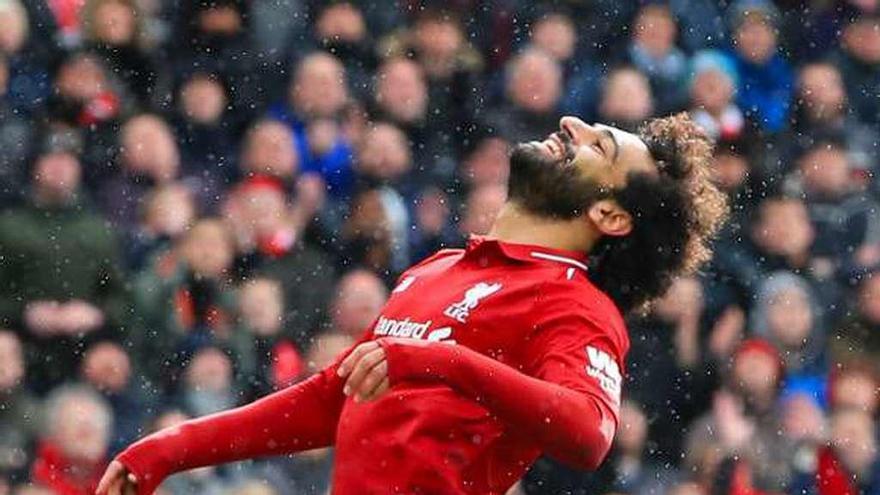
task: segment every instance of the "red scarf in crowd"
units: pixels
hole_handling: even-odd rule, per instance
[[[32,475],[33,481],[48,488],[56,495],[93,495],[107,463],[103,462],[93,465],[85,477],[81,478],[75,478],[71,476],[72,462],[64,456],[60,448],[49,442],[43,442],[39,446],[36,459],[32,468]]]
[[[854,487],[851,482],[851,478],[830,447],[824,447],[819,451],[818,458],[817,474],[816,476],[819,495],[857,495],[858,491]]]

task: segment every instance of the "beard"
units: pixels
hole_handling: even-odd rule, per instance
[[[557,159],[551,156],[537,143],[521,143],[514,146],[510,160],[510,172],[508,184],[509,199],[533,214],[560,220],[570,220],[579,216],[591,205],[598,200],[610,198],[613,193],[608,190],[604,190],[595,181],[581,176],[578,168],[570,163],[571,153],[566,153],[566,157]],[[565,146],[569,149],[569,143],[563,138]]]

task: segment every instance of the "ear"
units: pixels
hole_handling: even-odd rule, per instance
[[[627,235],[632,231],[633,225],[633,219],[629,212],[625,210],[613,199],[598,200],[590,206],[587,212],[588,219],[594,224],[596,229],[604,235],[619,237]]]

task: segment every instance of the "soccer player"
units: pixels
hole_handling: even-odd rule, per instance
[[[596,469],[608,452],[617,427],[624,359],[629,343],[622,313],[642,306],[662,294],[676,275],[692,271],[709,257],[708,242],[726,216],[726,201],[709,179],[710,142],[685,114],[650,121],[635,135],[606,125],[589,125],[574,117],[562,117],[558,131],[543,140],[515,145],[512,152],[508,199],[487,237],[471,237],[465,249],[444,249],[403,273],[384,308],[360,342],[315,376],[243,407],[188,421],[180,426],[152,434],[128,447],[110,464],[97,490],[98,495],[150,494],[165,477],[181,470],[261,456],[278,455],[335,445],[334,494],[440,493],[445,494],[503,494],[542,452],[579,468]]]

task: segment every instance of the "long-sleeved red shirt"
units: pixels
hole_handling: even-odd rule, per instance
[[[575,253],[474,237],[465,250],[444,250],[405,272],[364,340],[377,339],[386,351],[392,390],[372,402],[356,403],[342,395],[343,380],[335,374],[338,362],[306,381],[240,408],[197,419],[147,437],[125,450],[118,459],[140,478],[139,494],[149,494],[170,473],[205,465],[336,445],[333,485],[333,494],[396,493],[503,494],[542,452],[579,467],[596,468],[608,452],[617,425],[623,362],[629,343],[622,317],[612,302],[587,280],[585,258]]]

